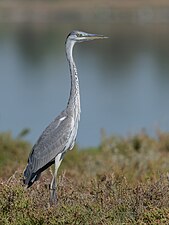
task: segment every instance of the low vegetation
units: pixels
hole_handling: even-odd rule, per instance
[[[49,186],[51,175],[49,170],[43,173],[43,176],[30,189],[25,189],[22,183],[22,173],[25,166],[28,154],[31,148],[30,144],[20,139],[13,139],[9,133],[4,134],[0,134],[0,224],[11,224],[15,225],[22,224],[30,225],[35,224],[83,224],[87,225],[102,224],[108,225],[129,224],[168,224],[169,218],[169,165],[168,161],[169,157],[169,133],[158,132],[157,138],[151,138],[143,132],[137,135],[125,138],[121,137],[103,137],[101,144],[98,148],[94,148],[82,150],[76,146],[73,151],[67,153],[59,171],[58,180],[58,202],[57,206],[49,207],[48,203],[49,199]]]

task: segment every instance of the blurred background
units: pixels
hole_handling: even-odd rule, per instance
[[[165,0],[124,0],[89,0],[82,1],[72,0],[24,1],[24,0],[0,1],[0,127],[0,131],[11,131],[15,137],[25,128],[31,129],[26,139],[33,144],[37,139],[43,130],[66,106],[70,90],[70,83],[69,70],[65,55],[65,38],[71,30],[80,30],[92,33],[98,33],[111,37],[106,40],[85,43],[75,46],[74,55],[79,74],[81,93],[81,107],[82,111],[77,140],[79,147],[97,146],[100,142],[102,129],[108,134],[127,135],[137,133],[144,128],[149,135],[154,135],[157,129],[169,132],[169,1]]]

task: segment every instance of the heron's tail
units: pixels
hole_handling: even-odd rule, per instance
[[[41,172],[33,172],[32,170],[32,166],[29,164],[28,164],[24,171],[24,174],[23,183],[28,186],[26,187],[29,188],[33,183],[39,179]]]

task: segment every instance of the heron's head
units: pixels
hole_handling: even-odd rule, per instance
[[[74,43],[79,42],[88,41],[97,39],[101,39],[108,38],[102,35],[88,33],[80,31],[73,31],[68,35],[67,39],[74,42]]]

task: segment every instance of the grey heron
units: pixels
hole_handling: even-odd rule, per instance
[[[78,127],[78,123],[80,119],[80,111],[81,113],[80,104],[80,96],[78,76],[76,66],[72,55],[74,44],[80,42],[106,38],[105,36],[78,31],[72,31],[67,37],[65,44],[66,50],[66,56],[69,64],[71,80],[71,85],[70,94],[66,109],[62,111],[60,115],[55,118],[43,132],[33,147],[28,158],[28,163],[24,171],[24,184],[29,188],[34,182],[38,180],[42,172],[55,163],[55,169],[52,180],[50,186],[50,204],[53,204],[57,202],[56,187],[56,180],[57,172],[64,155],[67,150],[71,150],[75,143]]]

